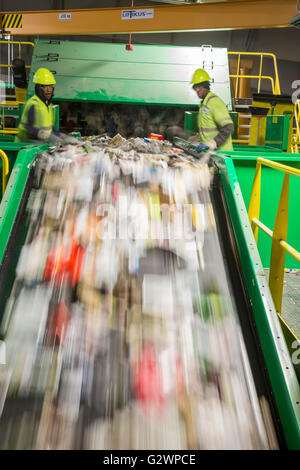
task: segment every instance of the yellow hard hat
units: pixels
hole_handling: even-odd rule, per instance
[[[211,80],[208,74],[205,70],[201,69],[197,69],[194,73],[192,79],[192,80],[190,83],[195,85],[203,82],[209,81]]]
[[[42,85],[54,85],[56,82],[53,74],[48,69],[44,68],[39,68],[35,73],[33,77],[33,83],[36,83]]]

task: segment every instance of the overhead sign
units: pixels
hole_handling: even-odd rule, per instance
[[[72,18],[72,13],[59,13],[58,15],[58,19],[61,20],[71,20]]]
[[[122,10],[122,20],[144,19],[149,19],[154,18],[154,10],[155,9],[152,8],[148,9],[142,9],[126,10]]]

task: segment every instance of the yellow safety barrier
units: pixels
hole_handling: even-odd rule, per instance
[[[9,175],[9,162],[7,156],[4,151],[0,150],[0,157],[2,160],[2,195],[3,197],[6,188],[8,173]]]
[[[13,41],[7,40],[9,41],[1,40],[0,39],[0,44],[4,44],[9,45],[9,44],[18,45],[18,57],[21,58],[21,46],[24,45],[29,45],[33,47],[34,47],[34,43],[26,41]],[[12,66],[11,64],[0,64],[0,67],[9,68],[13,67]],[[25,65],[26,68],[30,68],[32,66],[28,65]]]
[[[0,130],[0,134],[10,134],[8,135],[13,134],[11,135],[16,134],[18,133],[18,129],[16,128],[5,128],[5,130]]]
[[[289,195],[289,175],[300,177],[300,170],[262,158],[258,158],[256,168],[248,212],[248,215],[256,242],[258,238],[258,229],[260,229],[272,239],[271,260],[269,278],[269,285],[277,313],[281,314],[284,276],[285,260],[286,251],[295,259],[300,262],[300,253],[287,243]],[[280,171],[284,172],[284,177],[273,232],[259,220],[260,208],[261,186],[261,170],[262,164]]]
[[[271,81],[272,89],[272,93],[276,95],[281,95],[278,72],[276,56],[272,53],[248,52],[228,52],[228,55],[238,55],[237,66],[237,73],[233,75],[230,75],[230,78],[236,78],[234,98],[238,98],[238,93],[239,79],[250,78],[258,78],[258,87],[257,92],[260,93],[261,86],[261,82],[263,79],[267,79]],[[240,67],[241,55],[245,56],[249,56],[260,57],[260,61],[259,74],[257,75],[246,75],[240,74]],[[275,78],[275,82],[273,77],[267,76],[262,75],[263,57],[268,57],[273,58]]]
[[[12,66],[13,65],[5,64],[0,64],[0,68],[1,67],[11,68]],[[32,66],[28,65],[25,65],[26,68],[30,68]]]
[[[294,106],[294,119],[295,127],[293,127],[293,133],[291,141],[291,153],[299,153],[300,143],[300,100],[297,100]]]
[[[25,41],[16,41],[4,40],[0,40],[0,44],[16,44],[20,47],[18,47],[19,51],[19,59],[21,56],[21,45],[32,45],[30,46],[34,47],[34,43]]]
[[[22,102],[16,101],[7,101],[3,103],[0,103],[0,106],[2,106],[2,129],[0,129],[0,134],[17,134],[18,130],[17,128],[11,128],[5,127],[5,114],[4,109],[5,111],[5,106],[13,106],[17,107]]]
[[[17,128],[6,128],[5,125],[4,111],[6,106],[17,106],[21,103],[24,103],[26,98],[27,89],[23,89],[16,87],[15,88],[16,101],[9,101],[5,100],[0,103],[2,107],[2,129],[0,129],[0,134],[17,134]],[[18,45],[18,57],[21,58],[21,46],[28,45],[34,47],[34,43],[27,41],[20,41],[0,40],[0,44],[10,45],[10,44],[14,45]],[[0,64],[0,68],[7,68],[9,69],[13,66],[10,64]],[[26,68],[30,68],[30,65],[25,65]],[[3,98],[5,99],[5,94]]]
[[[253,79],[251,78],[262,79],[266,79],[271,81],[272,91],[274,95],[274,93],[275,87],[273,78],[269,76],[255,75],[246,75],[234,74],[230,74],[230,78],[235,78],[237,79],[236,84],[238,84],[238,79],[241,78],[246,78]],[[236,88],[235,99],[237,96],[237,85]],[[260,90],[260,86],[259,85],[258,90]],[[259,91],[258,92],[259,94]]]

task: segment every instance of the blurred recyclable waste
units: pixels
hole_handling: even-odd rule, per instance
[[[13,287],[7,302],[1,325],[1,334],[6,346],[7,365],[0,370],[0,449],[267,449],[268,442],[247,358],[235,305],[227,281],[210,194],[211,173],[208,166],[167,141],[138,138],[125,139],[118,133],[112,138],[106,135],[81,138],[80,144],[63,146],[40,154],[34,163],[34,170],[38,184],[31,190],[26,207],[26,238],[18,259]]]

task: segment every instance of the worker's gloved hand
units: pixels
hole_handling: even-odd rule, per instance
[[[40,140],[47,140],[49,139],[51,134],[51,130],[41,129],[40,129],[37,134],[37,138]]]
[[[79,139],[76,138],[70,135],[62,133],[59,134],[59,135],[62,139],[65,144],[76,144],[80,143]]]
[[[50,133],[52,134],[50,135],[48,140],[50,141],[48,142],[54,145],[59,145],[63,144],[63,140],[60,137],[60,136],[54,133]]]
[[[207,145],[210,151],[211,150],[215,150],[217,149],[217,145],[215,140],[213,138],[211,141],[205,142],[205,145]]]
[[[201,152],[211,150],[215,150],[217,148],[217,144],[216,144],[215,140],[212,140],[205,143],[201,143],[197,146],[196,150],[197,152]]]
[[[200,138],[199,134],[195,134],[191,136],[190,136],[188,140],[188,142],[193,144],[195,145],[200,143]]]
[[[200,153],[201,152],[208,151],[209,149],[208,145],[204,144],[205,143],[201,143],[196,147],[196,151]]]

